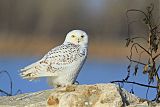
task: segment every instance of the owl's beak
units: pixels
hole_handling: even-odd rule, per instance
[[[78,44],[80,41],[80,39],[78,39]]]

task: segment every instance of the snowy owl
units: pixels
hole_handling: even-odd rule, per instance
[[[87,56],[88,44],[88,36],[84,31],[80,30],[72,30],[67,34],[63,44],[52,49],[41,59],[38,61],[22,69],[20,75],[25,79],[33,80],[40,77],[47,77],[50,85],[54,86],[55,87],[63,87],[75,83],[77,77],[85,61]]]

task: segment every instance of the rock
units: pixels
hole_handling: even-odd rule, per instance
[[[33,93],[28,93],[14,96],[8,97],[9,96],[0,97],[0,107],[47,107],[125,107],[146,107],[154,105],[155,107],[157,106],[158,107],[158,104],[152,103],[148,103],[148,101],[141,99],[138,97],[130,93],[125,90],[114,84],[108,83],[109,84],[105,84],[85,85],[74,85],[60,88],[49,90],[42,91]]]

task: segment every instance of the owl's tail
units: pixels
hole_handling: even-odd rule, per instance
[[[37,62],[32,64],[22,69],[21,70],[20,76],[21,75],[23,79],[27,79],[31,81],[40,77],[51,76],[51,74],[45,70],[47,70],[46,67],[48,67],[44,64],[40,63],[40,61]]]

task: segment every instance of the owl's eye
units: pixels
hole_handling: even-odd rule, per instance
[[[70,36],[73,38],[76,36],[74,35]]]
[[[80,37],[83,38],[85,36],[83,35]]]

